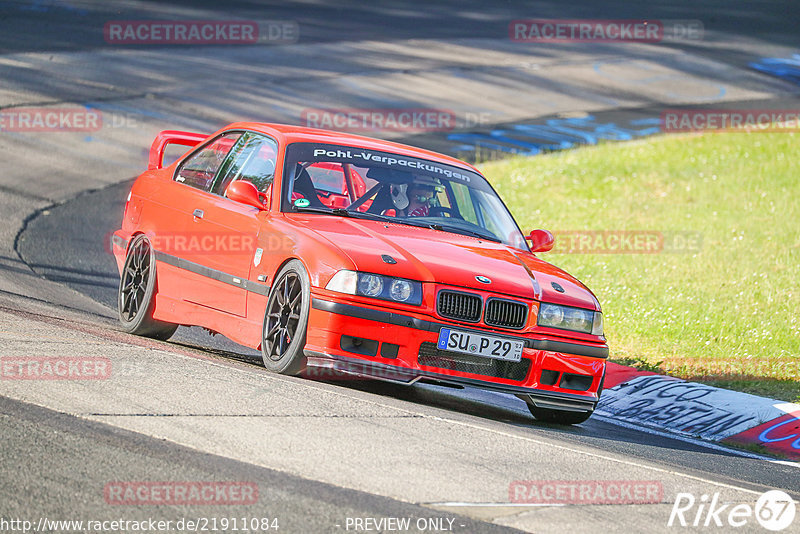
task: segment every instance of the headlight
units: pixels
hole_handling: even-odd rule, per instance
[[[400,279],[396,279],[391,282],[390,295],[392,299],[401,302],[407,301],[414,295],[414,289],[412,283],[406,280]]]
[[[544,326],[558,326],[562,324],[564,319],[564,308],[560,306],[546,304],[542,304],[539,311],[538,324]]]
[[[380,295],[383,290],[384,284],[381,276],[370,274],[360,274],[358,280],[358,293],[370,297],[376,297]]]
[[[603,335],[602,313],[583,309],[556,305],[547,303],[542,303],[539,310],[538,321],[538,325],[586,333],[590,333],[599,336]]]
[[[345,270],[341,270],[334,275],[328,283],[326,289],[346,294],[357,295],[415,305],[420,305],[422,300],[422,286],[420,282],[382,275]]]

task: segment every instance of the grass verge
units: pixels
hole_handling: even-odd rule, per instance
[[[788,401],[800,402],[800,160],[800,133],[717,133],[654,137],[627,143],[610,143],[528,158],[521,157],[481,164],[481,168],[509,206],[523,230],[546,228],[557,234],[557,250],[539,255],[579,278],[593,290],[602,304],[612,359],[687,379]],[[663,239],[651,253],[621,253],[609,236],[633,235],[642,234],[646,243],[656,235]],[[587,237],[576,246],[575,235]],[[564,247],[564,241],[571,243],[572,253]]]

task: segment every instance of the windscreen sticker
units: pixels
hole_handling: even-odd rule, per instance
[[[347,161],[357,164],[358,161],[378,163],[384,164],[388,166],[399,166],[421,171],[425,171],[442,175],[452,179],[457,179],[467,183],[471,182],[471,176],[458,172],[446,167],[440,166],[427,161],[407,158],[397,155],[390,155],[365,151],[356,151],[344,149],[336,149],[314,148],[313,153],[313,158],[320,158],[320,157]]]
[[[309,206],[311,202],[307,199],[303,198],[298,199],[294,201],[294,206],[298,207],[299,208],[304,208]]]

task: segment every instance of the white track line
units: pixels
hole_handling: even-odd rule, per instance
[[[464,507],[563,507],[568,505],[564,503],[492,503],[456,502],[430,502],[426,503],[421,503],[427,506],[441,506]]]
[[[391,410],[401,411],[418,416],[495,434],[573,453],[620,464],[693,480],[758,496],[764,493],[737,486],[715,481],[669,469],[662,468],[574,448],[527,436],[519,435],[504,431],[489,428],[473,423],[459,421],[444,417],[431,415],[359,397],[306,383],[302,380],[292,381],[298,384],[313,389],[320,389],[330,393],[351,399],[355,398],[360,401],[365,402]],[[181,357],[202,360],[211,365],[230,369],[253,376],[253,370],[230,365],[220,361],[209,361],[204,358],[182,354],[170,353]],[[285,377],[273,376],[266,372],[257,374],[263,378],[271,380],[283,380]],[[776,462],[754,454],[749,457],[772,462]],[[731,453],[730,449],[716,445],[721,450]],[[709,443],[697,441],[699,445],[709,447]],[[621,424],[617,420],[605,419],[614,424]],[[750,453],[734,451],[744,457]],[[641,427],[636,427],[630,426],[636,430],[645,430]],[[677,437],[672,434],[661,434],[668,437]]]

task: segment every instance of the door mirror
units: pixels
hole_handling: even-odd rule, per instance
[[[531,252],[545,252],[550,251],[553,247],[555,242],[555,238],[551,232],[541,229],[531,230],[530,235],[526,236],[526,239],[531,242]]]
[[[231,183],[227,188],[225,192],[225,196],[230,199],[262,210],[267,209],[260,199],[258,191],[252,183],[242,180],[238,180]]]

